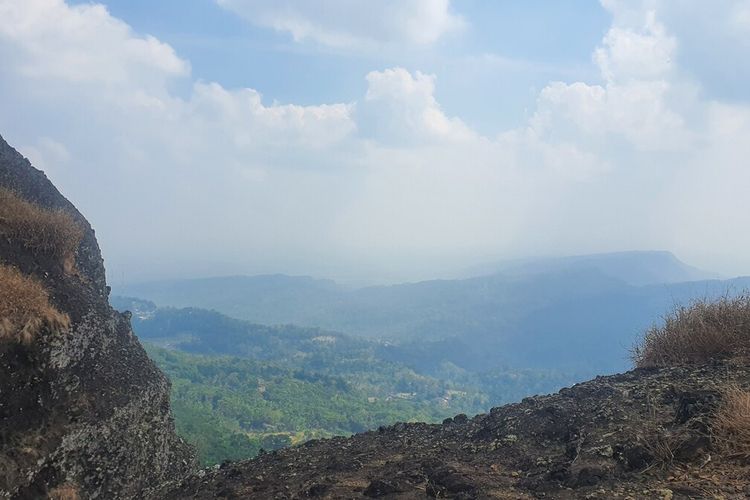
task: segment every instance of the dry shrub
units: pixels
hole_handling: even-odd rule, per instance
[[[750,392],[736,386],[731,386],[724,391],[722,403],[714,415],[711,427],[714,441],[717,448],[731,456],[750,458]]]
[[[50,304],[48,292],[42,283],[32,277],[23,275],[16,268],[0,265],[0,340],[10,340],[25,344],[30,344],[40,331],[46,328],[52,332],[61,332],[67,330],[70,325],[70,320],[67,315],[59,311]]]
[[[669,468],[680,456],[680,449],[695,435],[688,425],[675,426],[665,425],[665,420],[657,415],[657,407],[649,396],[647,404],[648,413],[641,418],[638,425],[632,430],[634,441],[643,447],[650,457],[650,464],[647,469],[654,467]]]
[[[70,484],[65,484],[55,488],[49,492],[48,497],[49,500],[80,500],[79,488],[77,486]]]
[[[675,459],[675,454],[681,443],[678,436],[671,435],[665,428],[654,423],[643,424],[637,437],[637,442],[647,450],[653,461],[651,466],[657,466],[666,467],[672,464]]]
[[[645,334],[640,343],[632,351],[632,359],[638,368],[695,364],[699,364],[714,359],[746,358],[750,352],[750,295],[744,293],[735,297],[725,296],[716,300],[698,300],[687,306],[677,306],[672,312],[665,316],[663,325],[651,327]]]
[[[68,212],[61,209],[51,210],[43,208],[24,200],[14,193],[4,188],[0,188],[0,235],[20,243],[27,249],[33,253],[51,256],[62,263],[66,272],[72,272],[75,264],[75,254],[84,235],[83,229]]]

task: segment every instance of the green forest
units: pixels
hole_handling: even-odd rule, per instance
[[[523,369],[499,366],[491,370],[470,371],[447,360],[445,354],[451,351],[450,342],[396,344],[352,337],[340,333],[290,325],[267,326],[230,318],[216,312],[193,308],[180,309],[158,308],[150,302],[131,298],[113,297],[112,302],[119,309],[132,311],[134,331],[144,343],[149,355],[172,381],[172,405],[178,433],[196,448],[201,462],[206,465],[254,457],[263,450],[267,451],[317,438],[355,433],[402,421],[437,422],[460,413],[473,415],[532,394],[550,392],[585,378],[589,374],[545,369]]]
[[[456,413],[456,407],[471,407],[474,402],[466,399],[451,404],[434,402],[414,393],[375,394],[341,377],[314,374],[253,360],[222,356],[216,357],[192,355],[163,349],[147,344],[148,354],[172,380],[172,402],[178,433],[196,447],[201,461],[208,466],[229,459],[251,458],[262,449],[269,450],[315,438],[360,432],[401,421],[438,421]]]

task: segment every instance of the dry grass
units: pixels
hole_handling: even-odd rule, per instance
[[[48,210],[28,202],[9,190],[0,187],[0,235],[20,243],[27,249],[37,255],[41,254],[50,256],[62,263],[66,272],[72,272],[75,264],[75,254],[83,237],[84,231],[71,215],[63,210]]]
[[[680,445],[679,438],[671,434],[664,428],[653,423],[649,423],[643,425],[637,437],[637,441],[646,449],[653,459],[651,466],[669,467],[674,461],[676,451]]]
[[[80,500],[79,488],[74,485],[70,484],[65,484],[55,488],[49,492],[48,497],[49,500]]]
[[[67,315],[59,311],[50,304],[48,292],[42,283],[32,277],[24,275],[12,267],[0,265],[0,340],[10,340],[29,345],[44,328],[52,332],[59,332],[67,330],[70,325],[70,320]]]
[[[668,429],[664,424],[664,419],[657,416],[657,407],[649,395],[647,404],[648,412],[640,421],[634,432],[634,441],[643,446],[651,457],[651,462],[647,469],[654,467],[668,468],[676,461],[679,450],[690,438],[690,430],[685,426],[680,426],[674,429]]]
[[[687,306],[678,306],[664,318],[664,325],[654,326],[647,331],[639,344],[632,351],[632,359],[638,368],[695,364],[703,363],[715,359],[747,358],[750,353],[750,295],[745,293],[736,297],[723,297],[717,300],[698,300]]]
[[[718,449],[730,456],[750,458],[750,392],[735,386],[725,389],[721,405],[717,410],[712,420],[711,426],[714,442]]]

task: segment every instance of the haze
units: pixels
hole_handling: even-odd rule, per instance
[[[61,0],[0,0],[0,130],[85,213],[96,229],[113,283],[163,278],[279,272],[325,276],[345,280],[385,281],[447,276],[492,260],[543,255],[567,255],[640,249],[667,249],[695,266],[733,276],[750,272],[749,196],[750,176],[750,3],[746,1],[456,1],[442,0],[346,1],[242,0],[65,2]]]

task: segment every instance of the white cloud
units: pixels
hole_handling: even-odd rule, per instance
[[[418,72],[413,74],[402,68],[393,68],[382,71],[371,71],[366,77],[368,87],[363,102],[359,105],[358,116],[365,129],[365,134],[382,142],[409,145],[417,143],[436,141],[462,141],[472,138],[476,135],[467,125],[457,118],[450,118],[442,111],[434,96],[435,77]]]
[[[101,5],[89,5],[69,6],[62,0],[39,0],[27,1],[1,0],[0,5],[0,35],[4,42],[2,50],[4,65],[13,64],[21,74],[33,79],[56,78],[70,82],[94,82],[98,84],[125,85],[144,85],[148,83],[160,83],[171,77],[188,75],[189,64],[177,56],[171,47],[150,36],[137,36],[127,24],[109,15],[105,7]]]
[[[450,0],[382,0],[375,2],[368,0],[278,0],[271,2],[260,0],[216,0],[219,5],[240,15],[251,23],[290,34],[295,41],[310,41],[331,47],[349,49],[372,48],[392,44],[430,45],[448,33],[460,29],[464,24],[463,19],[451,11]]]
[[[267,106],[262,103],[261,95],[254,89],[228,90],[216,83],[197,83],[190,101],[185,105],[181,119],[186,122],[198,119],[206,134],[220,130],[234,141],[235,146],[242,149],[272,148],[288,148],[292,145],[305,148],[318,149],[330,146],[342,140],[356,128],[351,118],[352,105],[342,104],[310,106],[286,105],[278,105]]]
[[[0,75],[0,133],[34,159],[93,221],[116,279],[148,262],[142,272],[223,273],[271,271],[308,272],[349,259],[373,263],[397,256],[546,253],[570,253],[634,248],[671,248],[712,269],[715,256],[750,267],[750,237],[729,229],[744,226],[750,209],[743,190],[750,180],[743,159],[749,157],[750,111],[746,105],[721,101],[680,61],[685,39],[669,28],[675,21],[659,2],[607,2],[614,14],[613,25],[592,56],[602,76],[598,82],[552,82],[540,92],[530,122],[494,137],[485,137],[442,107],[435,96],[438,77],[397,67],[368,73],[357,102],[310,105],[268,103],[255,89],[228,89],[217,83],[189,81],[189,65],[164,43],[137,33],[97,5],[70,6],[53,0],[0,1],[0,53],[5,64]],[[397,28],[381,26],[377,13],[367,12],[375,21],[371,31],[341,28],[346,12],[313,30],[382,43],[435,41],[446,29],[425,29],[423,40],[409,36],[402,12]],[[397,3],[401,6],[423,5],[449,14],[448,3]],[[169,91],[173,80],[189,89],[185,97]],[[308,4],[265,3],[295,6],[307,14]]]
[[[613,146],[613,141],[623,140],[640,150],[667,150],[680,149],[689,145],[691,136],[679,111],[674,108],[681,96],[683,84],[675,81],[673,63],[676,41],[656,19],[654,11],[648,11],[643,17],[643,25],[626,28],[612,26],[592,56],[600,70],[604,85],[594,85],[578,82],[570,84],[555,82],[543,89],[539,97],[537,110],[532,120],[534,128],[541,134],[552,139],[577,140],[601,152]]]
[[[611,28],[604,38],[601,46],[594,52],[594,58],[607,82],[615,83],[630,80],[657,79],[668,75],[673,66],[673,59],[676,46],[676,40],[667,34],[663,25],[656,21],[654,12],[649,10],[643,28],[638,31],[616,27]]]

